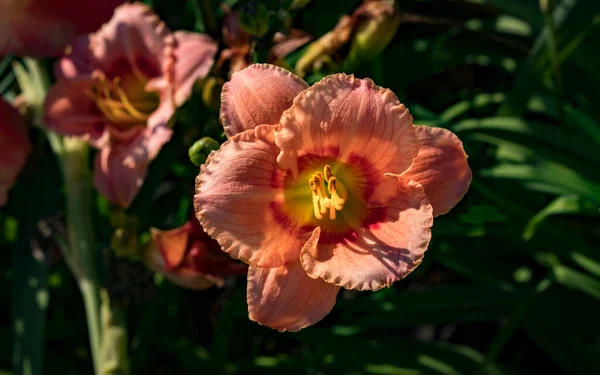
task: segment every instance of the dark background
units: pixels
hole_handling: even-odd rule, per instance
[[[109,249],[110,231],[105,203],[98,197],[98,213],[94,219],[102,248],[98,257],[109,265],[105,277],[115,298],[127,304],[131,374],[567,374],[600,374],[600,68],[600,2],[593,0],[558,0],[553,22],[556,39],[536,0],[400,0],[402,23],[386,51],[353,71],[358,76],[372,78],[378,85],[392,89],[413,115],[416,123],[451,128],[463,141],[474,176],[469,193],[451,213],[435,220],[432,242],[421,266],[393,287],[375,293],[342,291],[332,312],[321,322],[298,333],[279,333],[248,320],[244,277],[228,279],[224,288],[199,292],[184,290],[148,272],[141,264],[115,257]],[[92,374],[91,362],[83,304],[78,290],[54,243],[37,226],[40,218],[60,218],[65,206],[59,169],[42,133],[31,130],[34,151],[7,207],[0,212],[0,323],[0,375],[10,374],[13,356],[44,349],[44,367],[48,374]],[[168,229],[181,224],[188,218],[197,168],[188,161],[187,149],[196,138],[206,135],[223,140],[216,110],[205,108],[197,91],[176,117],[176,137],[161,152],[130,212],[141,217],[144,237],[150,225]],[[295,28],[303,29],[317,38],[333,28],[341,15],[351,13],[361,2],[313,0],[306,8],[288,14]],[[171,29],[200,30],[194,1],[147,0]],[[0,85],[4,94],[12,84],[10,65],[1,64]],[[264,0],[273,17],[288,5],[286,1]],[[219,24],[223,14],[216,0],[210,5]],[[286,58],[292,66],[303,52],[302,48]],[[329,72],[324,70],[306,78],[310,84]],[[227,1],[230,6],[245,6],[249,1]]]

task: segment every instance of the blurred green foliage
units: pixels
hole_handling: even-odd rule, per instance
[[[393,90],[412,112],[416,123],[449,128],[463,140],[475,176],[469,194],[451,213],[435,220],[432,242],[422,265],[406,279],[379,293],[342,292],[332,313],[315,326],[294,334],[281,334],[247,320],[244,277],[228,280],[224,288],[198,292],[183,290],[125,260],[110,260],[109,276],[119,297],[130,302],[128,313],[132,374],[475,374],[600,374],[600,106],[600,1],[562,0],[546,18],[537,0],[398,0],[401,16],[399,29],[391,43],[381,54],[352,72]],[[6,208],[0,211],[0,295],[6,308],[0,310],[0,374],[38,373],[41,367],[48,374],[90,374],[91,364],[83,304],[66,266],[61,262],[57,244],[45,237],[41,219],[59,220],[64,207],[58,167],[42,132],[31,130],[35,150]],[[194,141],[205,136],[223,141],[217,110],[204,107],[200,88],[176,116],[176,137],[163,148],[129,214],[140,218],[138,229],[144,241],[149,226],[171,228],[182,224],[189,216],[197,167],[190,163],[187,151]],[[300,10],[290,10],[291,1],[264,0],[270,15],[268,38],[287,21],[317,38],[332,29],[342,15],[350,13],[360,2],[315,0]],[[147,0],[171,28],[208,32],[218,39],[223,11],[218,1]],[[107,203],[99,196],[96,230],[106,248],[111,235]],[[9,98],[15,83],[9,57],[0,62],[0,91]],[[228,0],[229,7],[257,6],[255,1]],[[307,78],[310,84],[331,71],[316,72]],[[302,49],[286,57],[291,67],[301,54]],[[151,289],[152,298],[138,298],[142,289]],[[261,61],[261,41],[256,46],[256,60]]]

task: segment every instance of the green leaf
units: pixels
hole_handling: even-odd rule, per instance
[[[600,300],[600,280],[584,274],[568,267],[561,265],[557,265],[553,267],[554,275],[557,281],[563,285],[578,289]]]
[[[410,291],[399,293],[394,293],[392,297],[380,299],[375,296],[360,295],[351,300],[340,300],[335,307],[350,313],[348,320],[362,329],[368,329],[372,327],[402,327],[423,324],[493,321],[506,316],[522,297],[519,293],[513,292],[497,287],[481,285],[463,285],[459,286],[452,286],[436,287],[421,291]],[[364,318],[359,317],[365,312],[369,313]]]
[[[523,232],[523,237],[526,241],[532,238],[545,219],[552,215],[577,214],[587,214],[596,216],[600,216],[599,206],[588,201],[584,200],[577,196],[568,195],[558,197],[542,210],[533,217],[531,218]]]

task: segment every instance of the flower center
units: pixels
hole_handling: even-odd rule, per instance
[[[309,185],[312,193],[312,197],[314,214],[317,219],[322,219],[324,214],[326,214],[329,210],[329,220],[336,220],[336,212],[342,210],[348,198],[348,192],[346,188],[332,173],[330,165],[326,165],[324,168],[323,173],[317,172],[310,177],[309,181]]]
[[[111,80],[107,78],[103,73],[97,79],[90,92],[88,93],[94,100],[98,109],[102,112],[106,119],[116,125],[127,128],[141,123],[145,123],[154,110],[159,107],[159,97],[157,93],[147,92],[144,90],[145,83],[141,80],[133,75],[124,79],[120,77],[116,77]]]
[[[290,172],[283,175],[283,193],[281,205],[274,204],[274,213],[281,221],[283,227],[288,228],[294,227],[299,228],[303,231],[309,231],[319,226],[323,232],[333,235],[341,235],[349,233],[359,227],[369,214],[367,203],[370,183],[369,178],[369,168],[365,169],[362,161],[347,163],[342,162],[335,156],[323,156],[311,154],[306,154],[299,159],[299,174],[295,179]]]

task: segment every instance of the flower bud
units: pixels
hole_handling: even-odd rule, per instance
[[[209,137],[204,137],[194,143],[190,148],[188,152],[191,161],[194,165],[199,166],[203,164],[206,160],[211,151],[218,150],[220,146],[218,142],[213,139]]]
[[[365,61],[369,60],[376,56],[384,50],[393,38],[397,30],[400,23],[400,14],[392,1],[378,1],[366,2],[355,14],[358,18],[358,24],[352,40],[349,54],[345,62],[345,68],[350,69]]]
[[[296,71],[300,77],[305,76],[307,72],[314,70],[316,61],[320,61],[326,56],[332,55],[336,52],[345,44],[349,41],[354,25],[353,17],[348,16],[343,16],[333,30],[325,34],[317,40],[311,43],[306,50],[303,55],[298,61],[296,65]]]
[[[240,9],[239,20],[242,30],[251,35],[258,37],[262,37],[267,31],[269,27],[269,14],[268,10],[264,4],[257,1],[253,1]]]
[[[135,259],[139,258],[138,247],[138,241],[137,234],[130,228],[126,228],[122,227],[115,229],[111,238],[111,247],[114,251],[115,254],[119,257],[123,257],[131,259]]]
[[[292,5],[291,3],[290,9],[296,10],[304,7],[310,3],[312,1],[310,0],[293,0]]]

